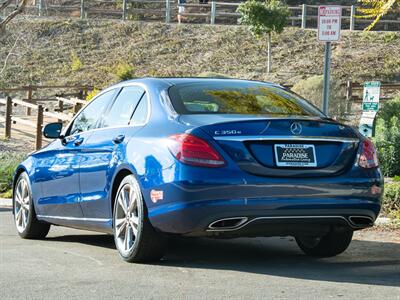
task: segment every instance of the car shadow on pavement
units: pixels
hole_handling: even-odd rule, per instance
[[[228,240],[208,239],[204,238],[170,239],[167,253],[161,261],[153,264],[157,265],[181,268],[210,269],[246,272],[291,278],[349,283],[391,286],[400,286],[400,243],[353,240],[348,250],[339,256],[328,258],[314,258],[304,255],[298,248],[293,238],[287,237],[283,238],[276,237],[272,238],[245,238]],[[115,249],[114,241],[112,235],[88,235],[70,235],[46,238],[49,241],[72,242]]]
[[[373,285],[400,286],[400,243],[391,243],[354,240],[347,251],[338,256],[330,258],[314,258],[304,255],[298,248],[293,238],[269,238],[222,240],[198,239],[188,240],[178,239],[171,243],[167,254],[160,265],[172,266],[189,268],[220,269],[302,279],[365,284]]]
[[[44,240],[47,241],[55,241],[59,242],[78,243],[94,246],[102,247],[110,249],[116,249],[114,242],[113,236],[111,235],[98,234],[94,235],[90,234],[84,234],[82,235],[67,235],[52,237],[48,237]]]

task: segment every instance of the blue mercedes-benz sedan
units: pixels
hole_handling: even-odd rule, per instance
[[[52,143],[30,155],[16,170],[13,188],[13,210],[17,231],[22,238],[45,238],[52,224],[113,234],[120,256],[128,262],[140,262],[160,259],[164,254],[168,236],[206,237],[225,238],[271,236],[294,236],[299,246],[306,254],[314,256],[333,256],[343,252],[349,246],[354,231],[372,226],[379,213],[383,182],[374,145],[352,128],[332,120],[303,98],[276,84],[254,81],[229,79],[181,78],[145,78],[120,83],[104,90],[79,112],[65,129],[60,123],[47,124],[43,130],[45,137],[55,139]]]

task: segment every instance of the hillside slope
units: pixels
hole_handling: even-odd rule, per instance
[[[246,27],[238,26],[174,25],[112,21],[91,21],[43,19],[39,20],[18,20],[10,24],[7,31],[0,35],[0,87],[33,84],[92,84],[100,88],[120,80],[114,74],[116,64],[129,65],[134,69],[134,76],[195,76],[203,72],[214,72],[221,73],[234,77],[267,80],[290,84],[314,74],[322,74],[323,58],[323,45],[317,41],[315,31],[287,28],[283,34],[273,37],[273,63],[274,73],[267,77],[265,71],[266,67],[265,42],[253,38]],[[361,82],[365,80],[400,81],[400,33],[373,32],[369,33],[343,31],[341,42],[333,45],[333,60],[332,71],[335,77],[341,80],[351,79]]]

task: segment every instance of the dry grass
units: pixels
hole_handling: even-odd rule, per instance
[[[266,58],[264,41],[255,40],[245,27],[237,26],[180,25],[168,25],[157,23],[147,23],[112,21],[45,20],[21,20],[14,22],[0,38],[0,71],[11,46],[16,44],[0,77],[0,86],[17,86],[27,84],[91,84],[101,88],[119,80],[113,71],[118,64],[127,64],[133,67],[135,76],[195,76],[203,72],[213,72],[241,78],[268,80],[283,83],[294,83],[309,76],[322,73],[323,55],[323,45],[316,40],[315,31],[287,28],[282,35],[273,37],[274,73],[269,76],[265,74]],[[373,80],[391,81],[400,79],[400,34],[374,32],[368,33],[344,31],[341,42],[333,45],[333,73],[336,79],[344,80],[350,78],[357,81]],[[71,56],[83,63],[79,68],[72,68]],[[391,34],[389,39],[386,34]]]

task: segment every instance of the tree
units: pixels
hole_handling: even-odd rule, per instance
[[[2,32],[6,25],[19,14],[23,12],[28,2],[28,0],[19,0],[16,5],[14,10],[11,12],[3,19],[0,18],[0,32]],[[15,2],[15,0],[7,0],[4,2],[0,3],[0,12],[5,10],[6,8],[10,6],[12,2]]]
[[[357,8],[363,15],[359,18],[374,18],[374,20],[364,31],[368,31],[372,29],[379,21],[383,16],[392,11],[400,10],[400,0],[358,0],[365,7]]]
[[[271,35],[273,32],[277,33],[281,33],[287,24],[290,13],[287,6],[278,0],[264,0],[266,1],[249,0],[240,4],[237,10],[242,15],[238,22],[244,25],[248,25],[251,32],[258,39],[264,38],[267,34],[268,61],[267,72],[270,73],[272,68],[271,49]]]

